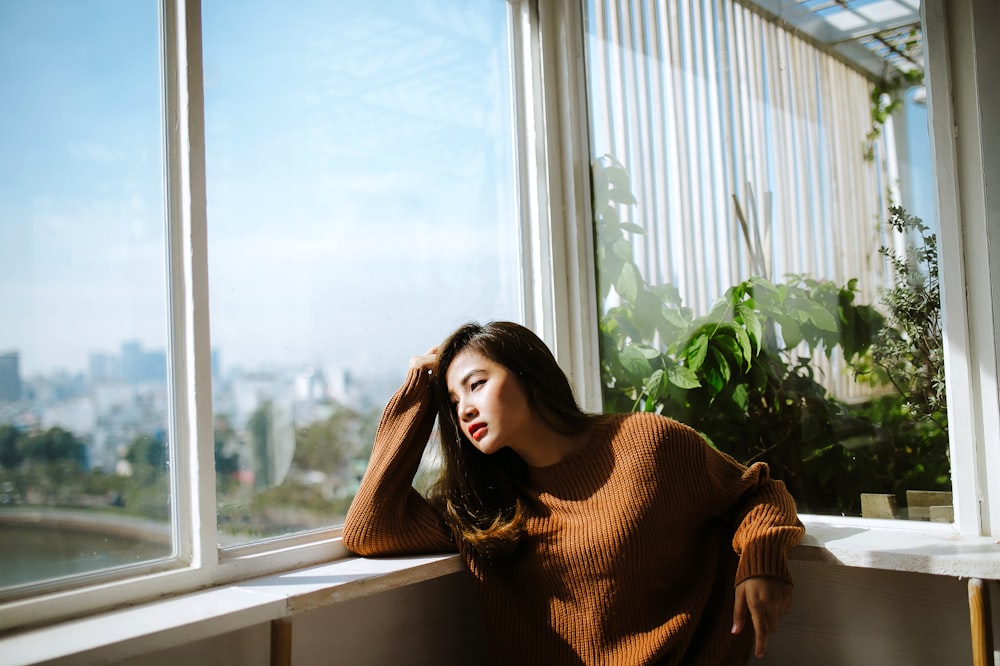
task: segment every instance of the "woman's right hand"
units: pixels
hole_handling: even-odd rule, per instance
[[[422,355],[413,356],[410,361],[410,369],[417,368],[431,375],[436,368],[437,361],[438,347],[434,346]]]

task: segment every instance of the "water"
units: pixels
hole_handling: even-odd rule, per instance
[[[171,555],[170,543],[158,543],[122,535],[39,524],[0,524],[0,588],[39,582],[49,579],[92,572],[108,568],[134,564]]]

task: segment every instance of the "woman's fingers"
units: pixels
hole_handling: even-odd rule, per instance
[[[781,617],[790,611],[792,586],[788,583],[773,578],[758,577],[745,580],[736,587],[736,601],[734,609],[734,622],[732,630],[734,634],[741,633],[747,622],[748,614],[753,625],[755,636],[755,654],[758,658],[763,657],[766,651],[769,636],[776,631]]]
[[[429,373],[433,371],[437,361],[438,346],[434,346],[425,353],[421,355],[413,356],[410,361],[410,368],[418,368],[426,371]]]

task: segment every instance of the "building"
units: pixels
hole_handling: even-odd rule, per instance
[[[20,354],[16,351],[11,352],[0,353],[0,402],[14,402],[21,399],[23,391],[22,382],[20,374]]]

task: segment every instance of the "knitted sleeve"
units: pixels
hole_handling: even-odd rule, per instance
[[[363,556],[451,552],[456,550],[451,538],[431,506],[411,485],[433,428],[435,411],[429,376],[419,369],[411,369],[403,385],[390,400],[384,411],[376,436],[370,461],[357,493],[347,513],[343,530],[343,541],[348,550]]]
[[[735,585],[748,578],[762,576],[773,577],[791,582],[786,556],[788,551],[800,541],[806,531],[798,518],[794,500],[782,481],[771,478],[768,466],[764,463],[756,463],[747,468],[739,464],[729,456],[704,443],[705,466],[713,494],[718,498],[720,514],[732,521],[734,532],[732,545],[739,558]]]

